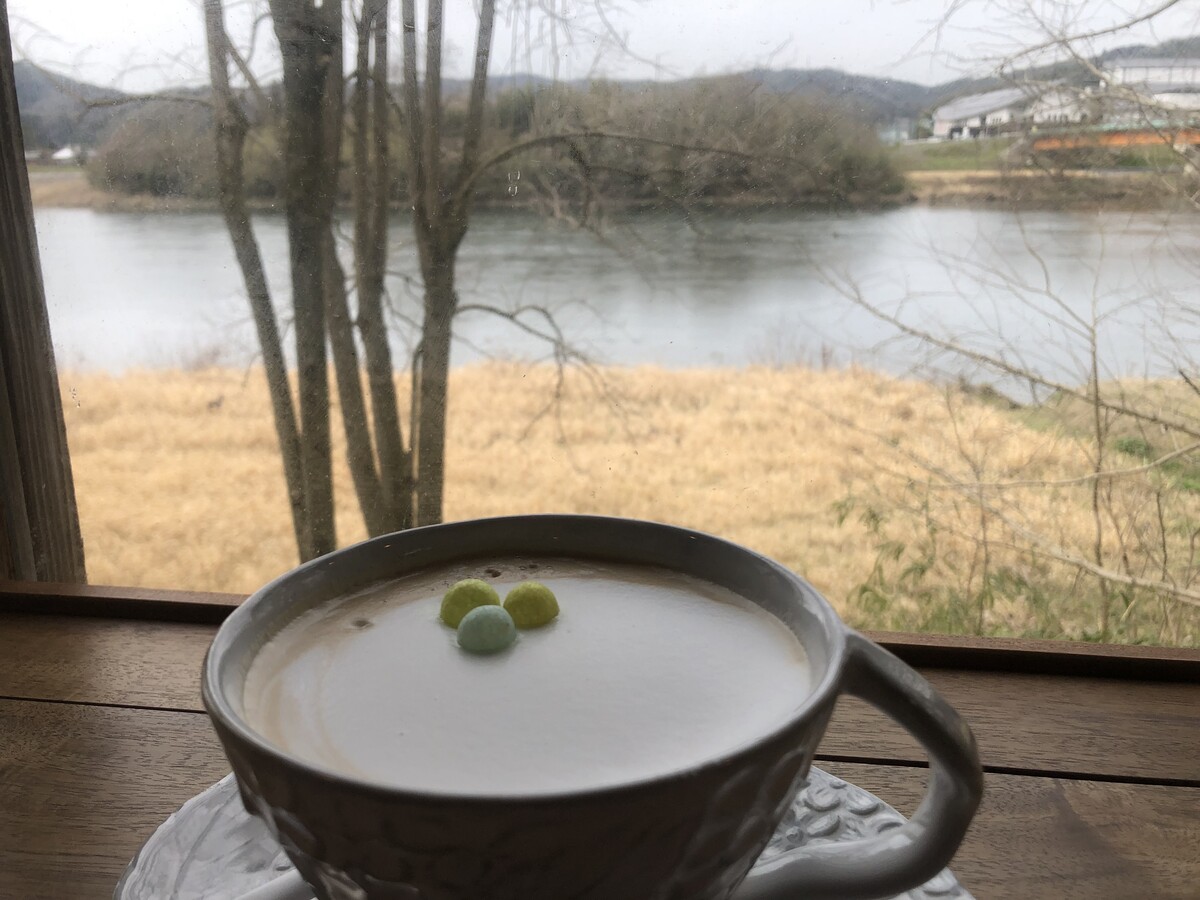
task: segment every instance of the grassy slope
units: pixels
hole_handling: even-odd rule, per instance
[[[569,377],[561,408],[530,427],[554,382],[546,368],[493,364],[457,370],[453,375],[446,516],[455,519],[519,512],[568,511],[651,518],[697,527],[751,546],[808,576],[850,620],[862,626],[1078,637],[1096,634],[1101,616],[1096,585],[1062,567],[1009,548],[1010,538],[993,519],[987,555],[976,542],[981,516],[970,491],[926,489],[931,466],[964,480],[1071,479],[1090,466],[1086,445],[1059,429],[1031,428],[1014,414],[927,384],[895,380],[863,371],[611,369],[605,372],[607,401],[579,374]],[[92,582],[248,591],[296,563],[282,478],[260,372],[206,371],[63,376],[64,403]],[[1007,515],[1076,549],[1090,547],[1094,526],[1086,487],[1007,490],[995,500]],[[1197,623],[1166,602],[1144,600],[1109,637],[1194,644]],[[339,534],[345,544],[365,537],[341,459],[336,470]],[[1141,515],[1152,486],[1146,478],[1129,483],[1117,499],[1133,522]],[[1175,497],[1172,516],[1200,518],[1197,494]]]
[[[1200,396],[1183,381],[1130,379],[1104,383],[1101,396],[1109,403],[1144,412],[1170,422],[1182,422],[1200,428]],[[1101,425],[1106,452],[1126,456],[1124,466],[1137,466],[1168,456],[1193,443],[1187,436],[1135,416],[1112,413],[1104,416]],[[1042,429],[1058,429],[1094,443],[1096,424],[1093,406],[1079,398],[1055,395],[1039,407],[1021,410],[1020,418],[1032,427]],[[1180,490],[1200,493],[1200,464],[1194,460],[1194,454],[1186,454],[1161,465],[1161,474]]]
[[[893,146],[889,152],[893,164],[902,172],[927,171],[974,171],[999,169],[1004,161],[1004,155],[1015,139],[1009,137],[970,140],[911,143]]]

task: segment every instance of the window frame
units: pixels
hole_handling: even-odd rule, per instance
[[[238,594],[88,584],[60,393],[46,307],[17,101],[6,1],[0,0],[0,124],[0,236],[0,595],[0,614],[23,613],[219,624],[246,598]],[[870,631],[865,633],[914,666],[1163,680],[1200,680],[1200,649]]]
[[[1073,641],[871,631],[863,633],[913,667],[1132,680],[1200,683],[1200,649],[1140,645],[1098,644]],[[78,584],[0,580],[0,615],[21,614],[91,618],[119,618],[170,623],[218,625],[247,598],[241,594]]]
[[[6,2],[0,0],[0,576],[31,580],[86,581],[86,569],[59,386],[41,272],[17,98]]]

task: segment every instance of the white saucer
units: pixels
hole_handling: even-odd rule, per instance
[[[151,835],[128,866],[115,891],[113,900],[235,900],[291,870],[292,866],[261,820],[245,812],[232,773],[183,805]],[[813,767],[807,783],[760,858],[760,864],[789,850],[811,844],[853,840],[899,826],[905,820],[899,813],[866,791]],[[894,900],[973,900],[947,868],[922,887],[906,893]]]

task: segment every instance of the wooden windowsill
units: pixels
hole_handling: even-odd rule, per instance
[[[1200,801],[1200,651],[946,636],[871,634],[918,668],[935,690],[963,714],[977,738],[985,775],[984,803],[950,868],[975,896],[1007,900],[1151,896],[1165,900],[1193,900],[1200,873],[1195,841]],[[141,842],[182,804],[230,770],[203,708],[199,672],[218,623],[243,600],[242,596],[109,587],[0,583],[0,755],[21,777],[0,780],[0,834],[12,836],[0,856],[0,897],[71,900],[108,896]],[[909,815],[916,809],[928,778],[925,755],[912,737],[860,699],[841,697],[815,760],[819,766],[878,795]]]
[[[867,631],[866,635],[915,667],[1057,675],[1075,675],[1157,681],[1200,681],[1200,649],[1087,643],[1064,641]],[[133,619],[201,624],[219,624],[244,600],[246,595],[128,587],[0,581],[0,612]]]

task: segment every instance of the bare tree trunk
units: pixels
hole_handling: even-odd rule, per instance
[[[419,393],[418,400],[420,415],[416,439],[418,492],[416,507],[417,525],[436,524],[442,520],[445,474],[446,417],[448,400],[448,381],[453,317],[457,301],[454,291],[453,260],[437,260],[424,271],[425,289],[425,309],[420,348]]]
[[[409,192],[414,212],[414,229],[420,257],[425,299],[419,362],[413,384],[414,443],[417,456],[416,524],[434,524],[442,520],[445,477],[445,440],[452,325],[458,304],[455,286],[455,256],[468,225],[470,198],[460,187],[475,169],[481,141],[483,108],[495,12],[495,0],[483,0],[480,6],[480,20],[464,140],[464,156],[452,184],[443,167],[441,74],[444,8],[441,0],[430,0],[427,15],[425,78],[423,101],[417,76],[415,3],[411,0],[402,0],[405,124],[409,154]]]
[[[381,491],[381,483],[375,467],[375,455],[354,334],[354,324],[348,301],[345,274],[338,258],[331,209],[322,252],[326,323],[333,359],[347,449],[347,459],[360,509],[369,534],[376,535],[389,531],[389,506]],[[327,185],[337,194],[340,152],[343,133],[343,110],[342,53],[340,42],[332,54],[323,105],[324,157]],[[356,137],[355,163],[358,158]]]
[[[386,515],[385,530],[399,530],[411,527],[413,512],[413,484],[411,455],[405,450],[398,412],[392,360],[383,313],[383,298],[386,263],[390,185],[387,78],[387,0],[366,0],[358,29],[355,90],[353,111],[355,124],[354,151],[355,246],[358,325],[362,337],[374,418],[375,447]],[[372,41],[374,45],[374,61],[369,57]]]
[[[330,340],[347,446],[347,459],[360,508],[369,534],[373,536],[390,531],[388,510],[375,467],[375,461],[353,330],[345,286],[345,277],[336,253],[333,235],[329,234],[325,250],[326,310]]]
[[[258,245],[252,228],[246,203],[243,150],[248,126],[244,112],[232,94],[228,74],[229,39],[225,27],[221,0],[205,0],[204,9],[214,113],[219,201],[242,274],[256,328],[284,470],[297,546],[303,548],[308,531],[299,437],[281,340]]]
[[[343,123],[342,0],[268,0],[283,64],[285,179],[286,204],[299,381],[299,424],[280,425],[281,433],[296,433],[291,461],[300,469],[292,495],[303,500],[298,539],[304,559],[333,549],[334,532],[326,339],[331,343],[353,478],[364,518],[370,533],[440,522],[444,497],[446,420],[452,325],[459,306],[455,283],[455,258],[468,227],[472,189],[480,172],[534,146],[570,143],[579,135],[551,135],[521,142],[481,162],[484,108],[496,9],[495,0],[479,0],[475,55],[459,163],[451,174],[453,149],[444,146],[442,80],[444,0],[428,0],[423,82],[418,68],[416,1],[401,0],[403,59],[403,123],[408,161],[408,189],[424,287],[424,322],[413,374],[409,448],[405,449],[383,309],[388,237],[389,161],[388,0],[362,0],[356,38],[353,169],[356,312],[352,313],[332,231]],[[225,140],[240,157],[246,126],[228,114]],[[249,66],[224,40],[220,76],[229,94],[224,62],[230,56],[255,89]],[[369,407],[363,392],[354,324],[361,338],[370,394]],[[232,234],[245,225],[244,204],[239,215],[230,215]]]
[[[0,0],[0,219],[0,471],[0,577],[28,580],[86,582],[84,555],[57,376],[42,283],[17,104],[6,3]]]
[[[325,308],[325,245],[331,226],[337,174],[336,160],[329,160],[327,116],[332,105],[341,110],[341,3],[331,1],[317,6],[307,0],[269,0],[283,64],[285,140],[285,197],[295,321],[301,431],[300,441],[309,529],[300,551],[304,560],[332,551],[336,545],[333,503]],[[336,91],[338,102],[333,104],[329,91]]]

